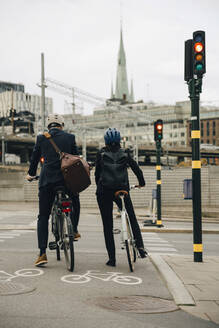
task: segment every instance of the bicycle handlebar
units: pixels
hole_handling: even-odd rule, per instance
[[[30,180],[27,181],[31,182],[35,180],[38,180],[39,178],[39,176],[36,176],[34,177]]]
[[[132,185],[131,184],[130,189],[139,189],[143,187],[143,186],[136,185]]]

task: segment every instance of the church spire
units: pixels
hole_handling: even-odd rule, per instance
[[[117,70],[116,85],[115,94],[115,98],[118,99],[129,101],[129,95],[128,84],[126,66],[126,59],[124,47],[123,42],[122,26],[121,28],[120,35],[120,44],[118,58]]]

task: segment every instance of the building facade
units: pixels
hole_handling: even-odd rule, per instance
[[[24,85],[22,84],[13,83],[9,82],[0,81],[0,93],[7,91],[14,90],[14,91],[23,92],[23,93],[25,92],[24,87]]]
[[[27,111],[35,115],[35,127],[34,129],[36,134],[42,130],[41,117],[42,117],[41,108],[41,96],[37,95],[33,95],[26,93],[18,91],[16,91],[10,90],[12,91],[7,91],[0,93],[0,117],[9,117],[10,115],[10,109],[14,109],[18,113],[22,111]],[[45,97],[45,116],[53,112],[53,105],[52,98]]]

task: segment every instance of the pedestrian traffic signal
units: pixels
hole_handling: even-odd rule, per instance
[[[160,119],[155,122],[154,123],[154,139],[155,141],[159,141],[163,139],[163,121]]]
[[[193,74],[199,76],[197,77],[202,77],[202,75],[206,72],[205,53],[205,32],[203,31],[197,31],[193,33]]]

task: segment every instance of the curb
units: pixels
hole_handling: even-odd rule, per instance
[[[191,295],[187,290],[182,282],[171,268],[163,259],[160,255],[156,254],[151,254],[149,257],[151,261],[154,265],[159,273],[160,273],[166,284],[175,301],[176,305],[181,306],[185,305],[186,306],[194,306],[196,305],[194,300]]]

